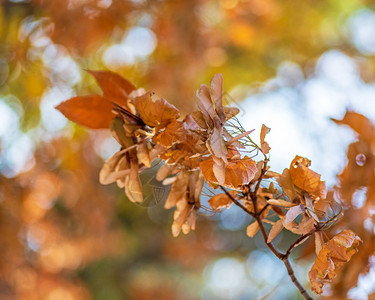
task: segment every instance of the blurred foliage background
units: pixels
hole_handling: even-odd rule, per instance
[[[346,108],[355,109],[375,121],[375,10],[374,1],[346,0],[305,1],[249,0],[149,0],[0,0],[0,299],[54,300],[105,299],[295,299],[299,297],[281,264],[269,256],[259,236],[249,240],[244,231],[250,220],[234,207],[220,214],[202,213],[196,231],[173,240],[170,231],[172,212],[163,210],[162,195],[150,191],[150,200],[142,206],[129,203],[123,191],[113,186],[100,186],[97,175],[104,159],[114,153],[117,146],[107,131],[88,131],[67,121],[53,106],[73,96],[99,93],[99,89],[85,69],[108,69],[119,73],[137,85],[154,91],[186,113],[194,109],[196,89],[218,72],[223,73],[228,104],[237,105],[243,112],[241,119],[247,129],[258,128],[263,122],[272,128],[274,136],[270,134],[271,164],[278,171],[288,166],[295,154],[308,156],[331,188],[338,185],[336,177],[346,164],[346,147],[356,139],[349,129],[335,129],[328,117],[342,118]],[[374,239],[373,200],[362,187],[374,185],[373,181],[365,184],[355,183],[361,194],[347,205],[347,213],[368,213],[350,220],[349,228],[361,236],[367,249],[346,271],[346,282],[340,277],[325,294],[328,299],[344,299],[349,291],[351,299],[367,299],[367,295],[375,292],[374,246]],[[298,252],[294,263],[298,275],[307,286],[307,271],[313,260],[313,244]],[[285,232],[277,242],[282,249],[296,238]]]

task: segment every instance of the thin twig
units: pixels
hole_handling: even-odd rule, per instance
[[[259,215],[263,215],[261,214],[271,205],[268,203],[259,211]]]
[[[309,300],[313,300],[313,299],[307,292],[297,279],[295,276],[294,271],[287,257],[286,257],[283,259],[282,260],[288,272],[288,274],[294,284],[298,289],[304,298]]]
[[[318,230],[319,229],[315,228],[314,229],[303,235],[298,238],[287,250],[284,256],[287,258],[288,258],[291,252],[301,241],[310,236]]]
[[[231,200],[234,204],[238,206],[247,213],[252,216],[255,217],[255,214],[249,210],[237,200],[222,186],[220,186],[220,187]]]

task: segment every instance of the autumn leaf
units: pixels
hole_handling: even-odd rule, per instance
[[[218,211],[224,208],[229,208],[232,204],[233,203],[230,197],[226,194],[219,194],[212,197],[208,200],[208,202],[212,208],[216,211]],[[234,197],[236,193],[235,191],[230,191],[229,193]]]
[[[264,154],[268,154],[270,149],[271,149],[269,145],[265,140],[265,135],[269,133],[271,129],[266,126],[263,124],[261,129],[260,138],[261,147],[262,151]]]
[[[138,112],[144,123],[152,127],[160,126],[165,127],[169,122],[177,119],[180,115],[180,114],[176,107],[169,103],[165,100],[156,98],[152,93],[146,93],[146,94],[134,98],[133,102]]]
[[[375,137],[375,128],[370,120],[361,114],[351,111],[347,111],[345,115],[342,120],[331,119],[337,124],[340,124],[349,126],[361,136],[366,140],[371,142]]]
[[[254,237],[258,230],[259,229],[259,225],[257,221],[254,221],[254,222],[247,226],[246,233],[249,237]]]
[[[69,99],[55,107],[65,116],[65,117],[74,122],[81,125],[94,129],[109,128],[112,120],[115,116],[112,111],[112,104],[101,96],[80,96]]]
[[[165,147],[169,147],[173,145],[174,143],[178,142],[182,142],[184,141],[187,134],[186,128],[184,123],[176,120],[172,120],[165,128],[164,130],[159,132],[158,134],[154,136],[153,141],[156,143],[161,145]]]
[[[267,243],[271,243],[273,240],[282,230],[284,228],[282,220],[280,219],[272,226],[270,231],[268,235]]]
[[[295,186],[307,192],[312,195],[318,196],[322,199],[324,199],[326,195],[326,190],[325,183],[320,180],[320,174],[313,171],[309,168],[311,162],[306,158],[301,157],[297,155],[293,160],[290,166],[290,172],[291,178]]]
[[[296,217],[305,212],[305,209],[303,205],[301,204],[299,204],[299,205],[291,207],[286,214],[285,219],[285,224],[287,225],[293,221],[294,221]]]
[[[339,267],[341,267],[344,263],[349,261],[354,254],[358,251],[357,249],[361,240],[359,237],[349,230],[345,230],[332,238],[331,240],[324,244],[317,257],[309,273],[311,288],[315,293],[320,294],[324,291],[322,289],[324,282],[331,281],[336,275]]]
[[[90,74],[94,76],[97,82],[101,88],[103,92],[103,96],[109,100],[121,106],[127,107],[127,100],[128,96],[132,91],[136,89],[134,85],[124,78],[117,74],[109,71],[97,71],[87,70]]]
[[[230,160],[225,166],[225,179],[222,185],[233,189],[237,189],[244,185],[248,184],[253,179],[255,174],[257,170],[255,161],[246,156],[241,159]],[[212,158],[202,161],[200,164],[201,169],[205,179],[209,184],[219,184],[219,183],[214,173],[213,166],[214,168],[214,162]]]

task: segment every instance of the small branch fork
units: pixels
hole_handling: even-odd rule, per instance
[[[317,231],[321,229],[319,226],[307,233],[298,238],[287,250],[285,253],[280,252],[272,243],[268,243],[268,236],[263,224],[261,216],[262,214],[268,206],[268,204],[259,211],[257,205],[257,191],[259,188],[263,177],[267,170],[267,164],[268,160],[265,160],[263,166],[260,176],[254,189],[254,191],[250,192],[249,195],[254,207],[254,213],[248,209],[239,201],[232,196],[224,187],[220,186],[220,187],[224,192],[231,200],[234,204],[238,206],[244,211],[251,216],[257,221],[265,243],[275,256],[283,262],[287,270],[288,274],[291,279],[293,283],[298,289],[303,297],[306,299],[312,300],[313,299],[307,292],[295,276],[293,268],[289,260],[289,257],[293,249],[301,242],[306,239],[310,236]]]

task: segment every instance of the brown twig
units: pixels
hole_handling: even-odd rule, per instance
[[[307,233],[301,236],[289,247],[284,255],[287,259],[288,258],[292,250],[301,242],[305,239],[310,236],[314,233],[320,229],[314,228],[314,229]]]
[[[220,186],[220,187],[231,200],[234,204],[238,206],[247,213],[252,216],[255,217],[255,214],[249,210],[237,200],[222,186]]]
[[[282,260],[288,272],[288,274],[294,284],[298,289],[304,298],[309,300],[313,300],[313,299],[307,292],[304,288],[299,282],[295,276],[294,271],[287,257],[286,257],[282,259]]]
[[[316,231],[320,229],[316,228],[311,231],[297,239],[288,249],[285,254],[284,254],[277,250],[273,244],[268,242],[268,236],[266,231],[263,225],[261,215],[265,210],[267,208],[268,204],[263,207],[260,211],[258,211],[257,202],[257,192],[259,188],[264,175],[267,170],[267,164],[268,160],[265,159],[261,172],[254,189],[249,195],[254,207],[254,213],[250,211],[231,195],[226,189],[221,186],[220,187],[232,201],[232,202],[238,206],[247,213],[255,218],[258,224],[263,237],[265,243],[272,253],[283,262],[293,283],[297,288],[305,299],[312,300],[311,296],[307,292],[297,279],[295,275],[292,267],[289,260],[289,256],[292,250],[304,239],[312,235]]]

